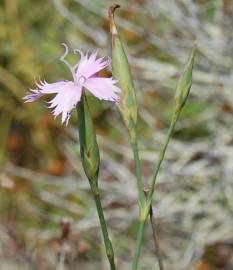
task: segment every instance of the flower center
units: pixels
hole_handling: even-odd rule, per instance
[[[79,84],[81,84],[81,85],[85,83],[86,82],[86,78],[84,76],[80,76],[78,79]]]

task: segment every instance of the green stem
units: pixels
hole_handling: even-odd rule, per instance
[[[152,198],[154,193],[154,189],[158,173],[165,155],[166,150],[170,140],[180,113],[180,111],[174,113],[170,126],[168,130],[166,138],[164,143],[161,149],[159,154],[159,158],[154,174],[148,194],[142,213],[143,214],[140,221],[137,236],[137,242],[135,250],[134,258],[133,259],[132,270],[137,270],[138,268],[138,262],[139,260],[144,231],[145,225],[146,222],[149,214],[152,201]]]
[[[106,252],[106,254],[108,258],[111,270],[116,270],[114,259],[114,252],[113,250],[111,241],[108,234],[108,231],[106,223],[104,216],[103,210],[100,198],[99,190],[98,185],[96,181],[89,181],[90,183],[91,189],[94,196],[94,198],[98,214],[102,232],[103,235]]]
[[[150,210],[150,220],[152,231],[154,243],[155,249],[155,253],[157,257],[158,260],[159,270],[164,270],[162,257],[160,252],[160,248],[158,235],[156,226],[154,218],[153,209],[151,205]]]
[[[148,208],[151,205],[155,187],[156,179],[157,181],[157,176],[159,172],[161,165],[164,159],[165,153],[166,151],[171,138],[176,124],[180,114],[181,110],[179,111],[174,113],[173,117],[168,130],[165,141],[161,150],[159,154],[159,158],[155,169],[154,175],[152,179],[151,185],[149,190],[147,204],[148,202]]]
[[[140,220],[139,222],[139,226],[137,236],[137,240],[135,250],[132,266],[132,270],[136,270],[138,269],[138,265],[141,249],[141,248],[143,237],[145,227],[146,219],[144,220]]]
[[[134,142],[131,142],[132,149],[133,149],[135,172],[137,180],[137,188],[138,192],[139,208],[141,212],[141,208],[142,210],[145,202],[145,196],[143,190],[142,181],[141,166],[139,156],[138,145],[137,140],[136,138]]]

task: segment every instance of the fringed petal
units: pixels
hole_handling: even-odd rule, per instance
[[[29,88],[28,96],[27,94],[24,98],[23,96],[23,99],[25,103],[29,102],[33,102],[38,99],[42,96],[45,95],[38,90],[30,89]]]
[[[53,83],[48,83],[45,81],[41,81],[38,83],[37,81],[36,84],[37,86],[39,91],[44,94],[48,94],[57,93],[60,91],[65,90],[67,86],[72,84],[74,82],[66,81],[61,81]]]
[[[100,78],[96,77],[94,78],[90,78],[85,82],[83,86],[88,89],[91,93],[101,100],[106,100],[113,101],[117,102],[119,99],[119,94],[121,91],[115,84],[118,82],[112,78]]]
[[[83,55],[81,55],[81,57],[80,61],[76,70],[76,74],[77,78],[84,77],[87,79],[89,78],[101,70],[105,68],[111,63],[111,59],[108,57],[97,58],[97,51],[96,51],[92,53],[87,53]]]
[[[56,117],[61,114],[62,116],[62,123],[64,123],[68,124],[71,112],[76,106],[79,101],[80,101],[82,90],[81,86],[78,86],[73,83],[72,83],[63,91],[58,92],[56,96],[48,103],[51,104],[47,107],[52,108],[53,108],[53,115]]]
[[[50,94],[57,93],[60,91],[66,90],[66,88],[73,84],[73,82],[67,81],[63,81],[52,83],[48,83],[45,81],[39,81],[41,82],[36,82],[37,89],[29,89],[28,95],[27,95],[22,99],[26,102],[32,102],[38,99],[45,94]]]

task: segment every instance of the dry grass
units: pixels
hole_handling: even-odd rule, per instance
[[[122,8],[117,20],[127,45],[136,82],[139,105],[139,113],[140,155],[143,161],[143,173],[146,180],[150,177],[157,158],[158,150],[163,141],[171,113],[173,90],[182,67],[195,41],[199,52],[195,67],[194,80],[190,100],[183,114],[168,150],[164,164],[159,175],[153,208],[159,229],[160,244],[165,264],[165,269],[199,269],[233,269],[233,246],[232,227],[233,195],[232,178],[233,142],[232,131],[233,97],[232,92],[233,74],[232,1],[180,1],[171,0],[133,1],[122,1]],[[60,124],[46,117],[47,111],[38,105],[32,109],[28,106],[22,106],[9,114],[7,104],[0,101],[0,110],[4,120],[1,124],[1,130],[13,130],[14,124],[21,125],[34,139],[24,143],[24,150],[18,146],[19,142],[5,131],[7,145],[2,160],[1,179],[1,212],[2,226],[0,230],[0,269],[54,269],[58,270],[65,269],[108,269],[101,243],[98,221],[87,182],[83,173],[76,141],[77,135],[75,121],[65,130],[60,128]],[[101,152],[100,186],[102,190],[102,199],[114,246],[116,250],[118,269],[129,269],[135,240],[137,211],[135,180],[133,173],[132,155],[129,146],[126,132],[116,111],[112,112],[109,105],[99,103],[93,109]],[[57,16],[54,21],[69,24],[64,33],[57,31],[73,45],[85,48],[99,47],[109,50],[106,14],[111,1],[81,1],[77,0],[69,1],[70,5],[65,5],[65,1],[53,0],[53,13]],[[24,80],[21,73],[12,68],[13,56],[8,64],[0,68],[0,80],[7,102],[15,104],[15,97],[19,101],[32,76],[32,71],[25,71],[29,78]],[[140,267],[141,270],[157,269],[156,260],[154,255],[151,229],[148,222]],[[64,237],[64,223],[60,222],[65,217],[71,218],[69,234]],[[35,75],[42,73],[48,68],[34,64],[38,67]],[[53,35],[53,44],[59,44],[58,35]],[[41,122],[33,123],[37,113]],[[58,54],[56,49],[51,57],[55,59]],[[52,78],[57,76],[49,71],[48,76]],[[26,41],[22,41],[21,46],[26,48]],[[35,161],[31,161],[31,148]],[[30,56],[31,66],[34,57]],[[68,260],[63,263],[64,255]],[[10,115],[9,121],[4,115]],[[14,97],[8,98],[10,92]],[[4,80],[8,75],[10,80]]]

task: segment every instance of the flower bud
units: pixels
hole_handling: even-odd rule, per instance
[[[96,136],[93,124],[87,101],[85,94],[84,93],[79,104],[77,107],[78,115],[78,125],[80,145],[80,151],[82,162],[83,167],[86,175],[90,182],[91,181],[96,181],[98,180],[98,176],[100,160],[99,150],[96,138]]]
[[[196,52],[196,48],[194,48],[184,69],[183,73],[179,79],[177,84],[175,96],[175,111],[177,112],[181,110],[185,103],[190,91],[192,83],[192,74],[194,62],[194,60]]]
[[[137,109],[137,105],[135,91],[131,72],[127,57],[125,53],[124,48],[117,30],[114,20],[114,13],[115,9],[121,7],[118,5],[113,5],[109,10],[110,30],[112,38],[112,61],[113,75],[116,80],[118,80],[119,87],[121,88],[121,98],[119,104],[119,109],[125,124],[128,129],[130,134],[131,140],[134,140],[136,136]]]

